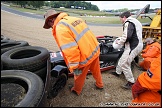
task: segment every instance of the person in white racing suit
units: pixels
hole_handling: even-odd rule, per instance
[[[122,73],[122,71],[125,76],[125,77],[128,82],[127,84],[122,86],[122,88],[129,89],[131,89],[132,86],[135,82],[134,76],[133,76],[131,68],[131,63],[137,55],[141,52],[143,48],[142,33],[142,24],[136,19],[132,17],[129,11],[126,11],[119,15],[120,19],[120,20],[123,24],[123,33],[119,40],[117,44],[124,45],[124,51],[121,57],[118,62],[116,69],[116,72],[115,72],[110,73],[112,74],[119,77]]]

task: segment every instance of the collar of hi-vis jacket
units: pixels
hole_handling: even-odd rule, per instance
[[[57,17],[54,22],[53,29],[54,33],[55,31],[56,26],[60,20],[66,16],[68,16],[68,14],[63,12],[61,12]]]

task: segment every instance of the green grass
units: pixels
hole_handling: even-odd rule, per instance
[[[79,17],[85,20],[87,21],[85,22],[88,22],[98,24],[121,24],[120,19],[119,21],[119,17]]]
[[[99,24],[121,24],[120,20],[118,16],[110,17],[85,17],[77,16],[87,21],[88,22]],[[145,19],[138,18],[138,20],[142,23],[151,23],[151,20],[147,18]]]
[[[94,11],[90,10],[81,10],[75,9],[59,8],[53,8],[58,12],[65,12],[67,13],[71,16],[79,17],[85,20],[86,20],[86,22],[98,24],[121,24],[120,19],[119,21],[119,16],[115,16],[113,15],[112,17],[112,15],[105,12]],[[23,12],[27,12],[43,15],[45,13],[46,9],[40,9],[34,10],[30,9],[22,8],[21,7],[16,5],[11,5],[10,3],[10,8],[12,8]],[[151,20],[147,18],[143,19],[139,18],[137,19],[142,23],[150,23],[151,21]],[[105,17],[91,17],[93,16],[107,16]],[[89,16],[82,16],[80,15],[85,15],[85,14]],[[149,17],[153,18],[153,14],[152,16]]]

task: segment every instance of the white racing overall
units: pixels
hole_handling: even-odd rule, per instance
[[[116,72],[117,74],[121,74],[123,72],[125,76],[126,80],[132,83],[136,82],[135,81],[132,73],[131,67],[131,63],[137,55],[141,52],[143,48],[142,33],[142,25],[137,19],[130,17],[129,16],[125,22],[124,21],[123,28],[123,33],[121,37],[122,37],[119,43],[125,46],[124,52],[123,53],[121,57],[118,62],[118,64],[116,68]]]

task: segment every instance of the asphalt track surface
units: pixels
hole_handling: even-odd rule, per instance
[[[40,19],[40,20],[44,20],[43,16],[41,15],[35,14],[24,12],[19,11],[14,9],[12,9],[6,6],[2,5],[1,6],[1,10],[9,12],[15,14],[22,16],[33,18]],[[99,24],[87,23],[88,25],[97,26],[122,26],[122,24]]]

